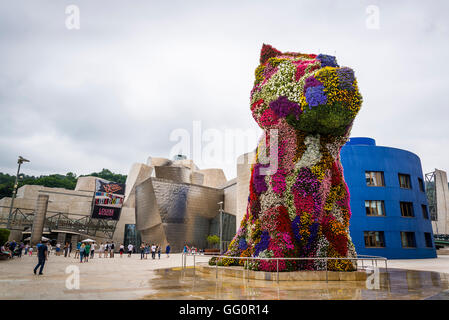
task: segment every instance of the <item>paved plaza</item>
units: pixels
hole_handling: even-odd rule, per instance
[[[252,297],[258,299],[410,299],[425,299],[446,292],[449,288],[449,256],[440,256],[436,259],[408,260],[388,260],[388,290],[367,290],[365,282],[343,282],[334,281],[327,283],[315,281],[277,284],[270,281],[254,281],[246,282],[241,279],[219,279],[218,284],[214,278],[203,276],[198,272],[193,276],[191,267],[186,274],[181,271],[182,259],[181,254],[171,254],[169,259],[163,253],[160,259],[141,260],[138,253],[129,258],[126,254],[121,258],[117,253],[113,259],[96,257],[87,263],[79,263],[78,259],[71,257],[67,257],[51,255],[45,266],[44,275],[34,275],[32,270],[37,261],[37,256],[27,256],[10,260],[0,261],[0,299],[171,299],[247,299]],[[73,282],[74,273],[71,268],[79,268],[79,289],[70,287]],[[209,257],[197,256],[196,261],[205,262]],[[187,265],[191,266],[194,258],[188,255]],[[423,272],[399,270],[399,269],[416,270]],[[384,285],[385,277],[380,282]]]

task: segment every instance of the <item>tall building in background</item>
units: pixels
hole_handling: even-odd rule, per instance
[[[425,175],[426,191],[429,204],[429,211],[432,222],[433,231],[435,235],[448,236],[449,234],[449,190],[447,176],[446,172],[441,170],[435,169],[434,171]]]

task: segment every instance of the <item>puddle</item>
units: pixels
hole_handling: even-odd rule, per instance
[[[204,274],[189,268],[184,270],[177,268],[154,270],[155,277],[149,280],[149,285],[155,293],[144,297],[144,299],[167,299],[174,300],[178,299],[197,300],[207,299],[222,300],[256,300],[261,299],[270,300],[274,299],[283,300],[326,300],[330,299],[347,300],[373,300],[404,299],[408,300],[423,299],[449,299],[449,295],[445,293],[449,288],[449,275],[435,272],[405,270],[399,269],[378,269],[378,272],[368,271],[368,279],[364,281],[300,281],[282,281],[278,283],[274,281],[248,280],[247,279],[226,277],[218,273],[217,280],[214,274]]]

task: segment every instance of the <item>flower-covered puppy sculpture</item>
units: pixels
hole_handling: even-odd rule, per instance
[[[225,255],[237,257],[323,257],[348,258],[356,255],[349,233],[350,206],[348,189],[343,176],[343,170],[340,160],[340,150],[347,140],[354,120],[361,106],[362,98],[359,92],[353,70],[338,65],[334,56],[319,54],[283,53],[268,45],[263,45],[259,65],[256,69],[254,87],[251,92],[251,109],[253,117],[264,132],[257,149],[255,161],[251,168],[250,191],[246,214]],[[274,271],[305,270],[322,270],[326,267],[330,270],[350,271],[355,269],[355,262],[343,259],[330,259],[325,267],[325,260],[314,259],[306,260],[255,260],[249,261],[249,267],[254,270]],[[235,265],[244,263],[242,259],[222,258],[217,262],[221,265]],[[268,172],[272,163],[263,162],[261,155],[276,162],[275,170]]]

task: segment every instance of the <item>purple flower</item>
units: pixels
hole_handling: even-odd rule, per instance
[[[258,163],[254,165],[253,184],[256,194],[260,194],[268,190],[268,188],[265,181],[265,176],[260,174],[260,168],[263,167],[267,167],[270,165],[268,164],[262,164]]]
[[[296,216],[294,220],[293,220],[291,225],[293,234],[297,243],[300,243],[301,239],[301,236],[299,232],[300,227],[301,223],[300,220],[300,216]]]
[[[350,90],[354,90],[353,84],[355,79],[353,70],[349,68],[345,67],[340,69],[339,69],[335,72],[337,73],[339,82],[338,87],[341,89]]]
[[[309,110],[313,106],[323,105],[327,103],[327,97],[325,93],[324,92],[324,87],[322,84],[321,86],[311,87],[308,88],[305,95],[306,96],[306,100],[309,106]]]
[[[270,241],[270,237],[268,231],[263,231],[261,235],[260,240],[255,246],[255,251],[254,256],[257,257],[261,251],[263,251],[267,249],[269,245]]]
[[[308,167],[303,167],[298,174],[296,181],[292,188],[298,191],[299,195],[303,196],[301,197],[305,197],[308,195],[312,195],[318,193],[319,189],[319,183],[317,179]]]
[[[240,238],[238,246],[239,250],[246,250],[248,246],[247,247],[247,243],[245,239],[246,238],[241,237],[243,238]]]
[[[272,101],[269,106],[277,116],[281,117],[285,117],[290,114],[294,114],[299,121],[299,116],[301,112],[300,106],[296,103],[291,101],[285,96],[281,96],[276,100]]]
[[[319,223],[315,222],[310,227],[310,236],[309,238],[306,246],[305,249],[306,252],[309,252],[312,246],[312,245],[316,238],[318,231],[319,227]]]
[[[313,76],[309,76],[305,81],[304,90],[305,93],[309,87],[321,86],[324,85]]]
[[[335,56],[326,55],[322,54],[320,54],[315,58],[318,60],[320,60],[322,68],[323,67],[327,66],[334,67],[339,67],[339,65],[337,63]]]

